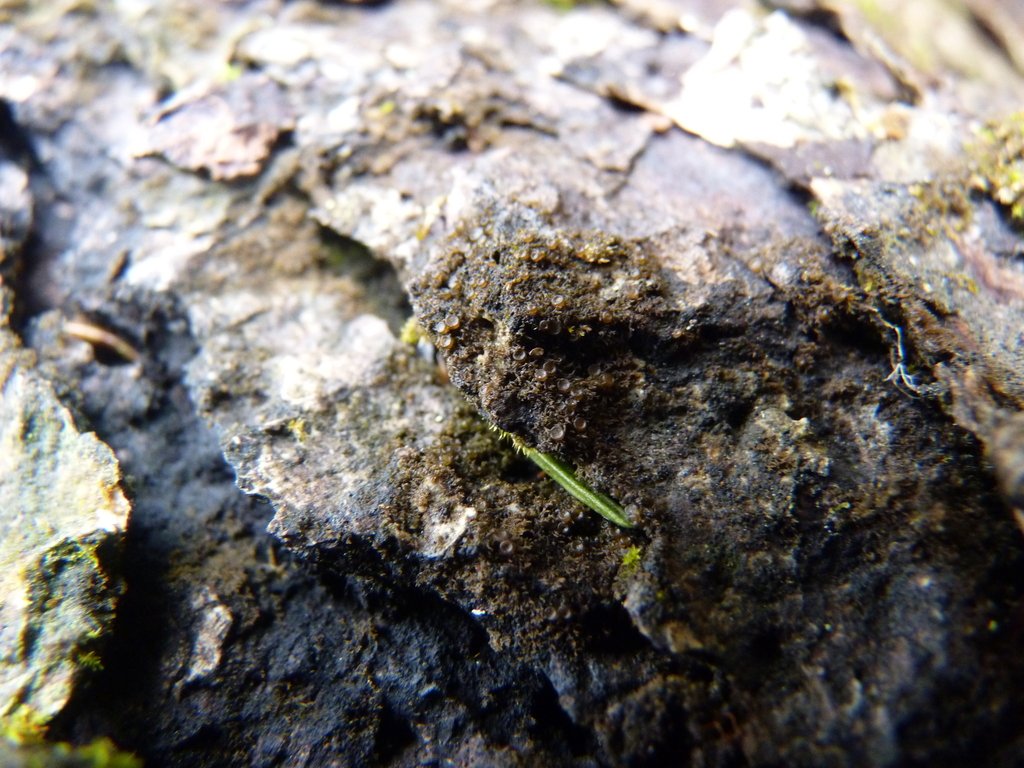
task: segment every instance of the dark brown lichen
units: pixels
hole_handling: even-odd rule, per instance
[[[410,290],[422,326],[432,328],[452,382],[459,386],[492,422],[524,436],[544,450],[570,443],[577,452],[586,452],[580,425],[591,425],[588,442],[630,389],[633,374],[645,348],[656,343],[657,329],[665,327],[664,281],[658,267],[639,243],[596,232],[539,233],[521,230],[509,234],[465,240],[435,259]],[[448,319],[459,316],[457,343],[449,342],[454,326]]]

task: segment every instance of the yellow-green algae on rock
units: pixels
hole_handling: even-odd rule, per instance
[[[110,628],[121,586],[114,567],[119,546],[128,518],[130,506],[121,491],[118,463],[109,448],[92,433],[80,433],[49,385],[35,370],[33,356],[19,348],[10,332],[0,327],[0,726],[7,740],[30,740],[64,707],[81,672],[97,666],[99,643]]]

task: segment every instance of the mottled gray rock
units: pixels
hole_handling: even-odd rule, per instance
[[[281,282],[264,291],[260,318],[235,356],[218,344],[191,368],[204,406],[226,430],[226,448],[244,486],[272,498],[278,511],[271,529],[326,566],[419,583],[479,617],[494,648],[540,666],[572,720],[598,734],[606,761],[655,760],[684,748],[699,758],[719,731],[731,734],[717,749],[758,762],[822,763],[824,744],[882,764],[919,747],[896,737],[897,723],[945,689],[945,671],[971,656],[945,628],[975,623],[973,605],[993,566],[945,539],[950,517],[967,522],[974,504],[950,488],[986,488],[984,469],[954,430],[900,391],[920,395],[894,322],[830,255],[810,216],[759,166],[676,135],[649,137],[632,163],[605,165],[585,149],[590,134],[541,108],[557,95],[592,103],[591,120],[601,122],[604,93],[641,93],[636,85],[594,85],[569,95],[562,82],[536,78],[511,85],[500,59],[460,74],[457,106],[429,114],[443,143],[476,137],[469,156],[439,154],[430,136],[406,139],[417,151],[360,135],[330,188],[311,187],[319,221],[392,260],[408,286],[420,322],[444,360],[447,375],[491,421],[571,460],[586,480],[622,501],[642,525],[631,540],[621,541],[548,484],[526,482],[499,442],[437,385],[437,371],[383,329],[367,337],[364,318],[337,313],[300,337],[261,330]],[[776,122],[739,117],[739,139],[780,156],[798,143],[867,139],[901,92],[870,60],[851,70],[852,86],[872,98],[857,111],[824,93],[829,70],[815,70],[797,92],[758,66],[752,49],[747,73],[770,81],[774,99],[788,99]],[[759,33],[756,19],[736,45],[768,45],[777,64],[805,73],[807,57],[832,55],[837,45],[777,16]],[[480,101],[496,116],[513,109],[545,117],[546,131],[496,131]],[[433,100],[396,91],[384,117],[370,111],[368,126],[404,119]],[[651,716],[689,722],[696,742],[637,730]],[[1019,548],[1004,510],[981,524],[1008,554]],[[506,41],[512,51],[543,46],[546,38],[527,25]],[[347,374],[323,379],[303,358],[333,367],[339,343]],[[294,371],[309,389],[298,398],[282,386],[281,370]],[[268,327],[302,323],[300,309],[267,316]],[[255,344],[260,379],[237,378]],[[803,180],[842,169],[803,160]],[[583,650],[604,642],[617,649],[600,665]],[[672,104],[662,111],[700,133],[705,130]],[[897,555],[923,546],[934,552],[925,564]],[[403,9],[403,24],[433,12],[413,3]],[[684,112],[719,120],[710,101]],[[238,324],[220,321],[224,342],[239,338]],[[596,13],[578,20],[597,29],[614,22]],[[844,705],[853,689],[867,692],[864,706]],[[865,594],[890,593],[864,614]],[[726,86],[693,83],[683,85],[714,94]],[[800,118],[828,108],[832,122]],[[814,742],[798,723],[819,722]],[[1017,354],[1004,342],[995,357]]]
[[[18,348],[9,329],[0,331],[0,566],[0,716],[14,734],[44,725],[64,708],[77,682],[100,664],[99,653],[112,625],[115,606],[123,587],[118,570],[118,555],[130,508],[121,491],[118,465],[110,450],[91,433],[80,433],[46,381],[32,364],[34,355]]]
[[[66,727],[81,738],[102,731],[123,699],[133,702],[125,737],[163,762],[285,764],[378,763],[803,765],[1015,762],[1022,753],[1015,717],[1023,678],[1014,619],[1024,597],[1024,551],[1010,510],[1019,500],[1019,227],[992,153],[969,154],[975,126],[1022,91],[1011,63],[986,55],[977,79],[958,75],[981,37],[953,58],[908,63],[852,7],[784,2],[790,14],[719,2],[627,2],[569,10],[519,3],[431,3],[412,0],[368,8],[299,2],[209,5],[193,44],[120,43],[131,68],[91,58],[131,99],[71,89],[84,43],[60,47],[66,67],[39,68],[39,33],[13,35],[4,95],[50,171],[37,226],[48,257],[31,282],[65,313],[82,308],[140,348],[142,375],[82,357],[58,334],[59,312],[36,316],[28,332],[77,408],[105,425],[140,477],[134,577],[158,594],[164,614],[144,621],[145,596],[129,609],[151,638],[148,685],[133,693],[125,669],[112,673],[95,723],[85,701]],[[490,421],[567,460],[583,480],[620,501],[639,528],[621,533],[580,506],[487,428]],[[95,30],[128,10],[100,4],[85,15],[49,21],[65,40],[110,40]],[[171,136],[148,133],[162,111],[152,78],[206,94],[183,105]],[[187,398],[213,427],[240,488],[271,501],[272,511],[232,495],[211,435],[199,427]],[[253,532],[272,513],[271,531],[322,575],[320,585]],[[85,153],[89,135],[111,142],[121,165]],[[255,142],[213,141],[255,124]],[[174,20],[145,2],[134,6],[146,21]],[[208,181],[227,156],[232,184]],[[133,394],[124,405],[104,397],[111,387]]]
[[[130,507],[121,490],[119,465],[108,447],[92,433],[80,431],[36,361],[35,353],[23,348],[9,324],[15,306],[10,285],[16,285],[24,269],[20,258],[33,232],[35,202],[26,169],[33,162],[31,148],[17,130],[6,107],[2,118],[5,123],[0,162],[0,720],[5,738],[31,740],[65,708],[74,690],[101,667],[101,653],[112,629],[115,606],[124,588],[118,561]]]

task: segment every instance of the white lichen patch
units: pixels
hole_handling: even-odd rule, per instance
[[[683,128],[718,146],[730,147],[738,143],[762,143],[789,148],[799,141],[848,138],[866,134],[850,104],[828,90],[821,68],[816,65],[808,39],[800,27],[782,13],[773,13],[761,21],[741,9],[726,14],[715,28],[712,46],[706,56],[683,75],[679,95],[663,105],[662,112]]]
[[[425,544],[419,552],[426,557],[442,557],[450,553],[472,524],[478,515],[475,507],[460,504],[453,507],[449,515],[445,516],[435,514],[424,516],[425,527],[422,533],[422,539]]]
[[[382,369],[397,342],[386,323],[379,317],[363,315],[354,319],[343,328],[334,354],[320,354],[312,350],[291,354],[282,354],[271,360],[271,377],[276,382],[278,395],[285,402],[303,409],[315,409],[320,407],[332,396],[341,391],[368,384]]]

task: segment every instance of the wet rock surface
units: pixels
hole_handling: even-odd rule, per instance
[[[405,2],[378,4],[255,3],[65,7],[3,3],[0,213],[17,329],[63,402],[116,452],[134,508],[123,555],[127,590],[101,671],[62,712],[50,735],[82,742],[107,734],[154,765],[809,765],[1013,764],[1021,758],[1019,616],[1024,595],[1021,493],[1021,228],[1013,170],[1020,165],[1019,120],[1008,113],[1024,91],[1011,37],[965,34],[963,50],[887,46],[854,8],[780,2],[776,13],[725,3],[621,3],[561,10],[542,4]],[[638,528],[621,532],[573,500],[488,427],[493,424],[572,464],[581,480],[620,501]],[[996,4],[972,4],[977,20],[1001,18]]]

